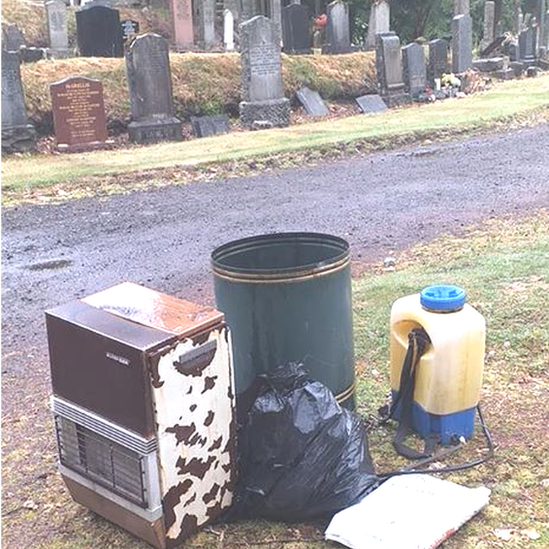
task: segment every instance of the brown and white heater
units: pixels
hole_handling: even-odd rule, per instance
[[[223,314],[212,308],[188,302],[130,283],[124,283],[48,311],[46,315],[53,392],[52,403],[59,454],[59,470],[74,500],[161,549],[177,544],[216,517],[231,504],[235,475],[236,428],[235,423],[233,381],[229,337]]]

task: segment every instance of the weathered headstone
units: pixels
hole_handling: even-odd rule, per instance
[[[21,47],[26,45],[26,41],[22,32],[17,25],[13,24],[2,24],[2,49],[5,49],[7,51],[18,51]]]
[[[310,27],[308,9],[304,6],[297,4],[292,4],[282,9],[282,33],[284,52],[288,54],[308,54],[312,53],[312,36],[310,31]]]
[[[298,99],[303,106],[308,115],[317,117],[318,116],[328,116],[329,111],[318,92],[312,90],[304,86],[297,90],[296,95]]]
[[[229,121],[227,115],[210,115],[212,116],[191,117],[191,125],[195,136],[200,138],[229,133]]]
[[[29,123],[24,98],[20,69],[20,60],[17,53],[2,49],[1,80],[2,93],[1,98],[1,134],[2,140],[1,147],[3,153],[27,152],[33,150],[36,145],[36,132],[34,126]]]
[[[349,6],[341,0],[336,0],[327,6],[326,43],[322,49],[322,53],[333,54],[339,54],[351,52],[349,13]]]
[[[362,113],[369,114],[386,111],[387,110],[387,106],[379,94],[371,94],[359,97],[355,99]]]
[[[375,49],[375,35],[379,33],[387,33],[390,29],[390,5],[388,0],[377,0],[372,4],[369,19],[368,31],[365,46],[367,50]]]
[[[173,114],[172,89],[167,40],[160,36],[152,33],[140,36],[134,40],[126,56],[126,66],[132,117],[132,121],[128,126],[128,130],[131,141],[139,143],[153,143],[166,140],[177,141],[182,139],[181,128],[181,123]]]
[[[122,35],[123,41],[125,45],[129,45],[134,38],[138,35],[140,27],[139,22],[129,19],[125,19],[127,20],[122,20],[120,24],[121,28]]]
[[[520,61],[527,64],[535,62],[536,56],[537,29],[532,27],[522,30],[519,36],[519,49]]]
[[[393,33],[381,33],[376,35],[376,70],[378,86],[380,94],[387,106],[392,107],[409,103],[411,100],[410,96],[406,91],[402,71],[402,65],[400,41],[399,37]]]
[[[436,39],[429,42],[429,56],[428,77],[430,82],[433,83],[435,79],[440,79],[444,73],[449,73],[449,68],[448,53],[449,49],[448,42],[443,39]]]
[[[473,58],[472,51],[473,47],[472,28],[472,20],[470,16],[461,14],[454,17],[452,21],[452,69],[455,74],[461,74],[471,68]]]
[[[425,55],[423,47],[416,43],[412,43],[402,48],[404,81],[406,86],[406,91],[414,97],[425,91],[427,80],[427,69]]]
[[[193,47],[194,43],[194,36],[193,15],[192,4],[191,0],[170,0],[170,6],[172,18],[173,38],[176,49],[188,49]]]
[[[242,101],[240,105],[240,115],[242,124],[246,127],[285,126],[289,125],[290,119],[289,100],[284,97],[279,36],[276,26],[270,20],[263,16],[257,16],[240,25],[241,55]]]
[[[90,57],[123,57],[123,42],[120,21],[119,11],[106,6],[94,5],[92,3],[76,12],[77,39],[78,47],[81,56]]]
[[[281,0],[269,0],[269,17],[273,23],[278,34],[279,44],[282,36],[282,26],[281,15],[282,7]]]
[[[463,14],[469,15],[470,11],[470,0],[454,0],[454,15],[458,15]]]
[[[206,50],[211,49],[215,44],[215,0],[202,0],[196,7],[195,13],[197,17],[198,40],[201,47]]]
[[[232,51],[235,49],[234,34],[234,16],[232,11],[226,8],[224,11],[224,40],[223,38],[225,49],[228,51]]]
[[[488,45],[492,43],[495,38],[495,2],[491,1],[486,1],[484,5],[484,17],[483,36],[480,47],[483,49]]]
[[[107,131],[102,82],[84,77],[70,77],[50,85],[55,134],[59,149],[69,152],[84,150],[103,147],[108,139]]]
[[[64,0],[49,0],[45,3],[45,7],[47,16],[47,24],[49,35],[50,49],[55,50],[65,51],[69,48],[67,18],[67,8]]]

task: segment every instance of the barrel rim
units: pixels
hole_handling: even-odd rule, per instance
[[[248,280],[259,279],[269,281],[316,276],[327,271],[332,272],[346,266],[350,261],[350,245],[346,240],[340,237],[324,233],[308,232],[286,232],[282,233],[270,233],[243,238],[226,243],[214,249],[211,255],[211,262],[214,273],[225,278]],[[325,245],[331,245],[339,251],[329,258],[314,263],[302,264],[284,268],[250,268],[232,267],[223,263],[222,259],[235,253],[249,249],[281,244],[288,241],[301,241],[305,243],[321,243]]]

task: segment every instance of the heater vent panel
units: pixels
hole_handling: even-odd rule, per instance
[[[143,508],[147,508],[147,496],[144,467],[144,456],[101,435],[80,424],[59,415],[55,415],[55,424],[58,443],[60,463]]]

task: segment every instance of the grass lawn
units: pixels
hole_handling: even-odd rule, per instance
[[[201,167],[221,166],[250,159],[256,160],[266,156],[281,155],[324,148],[332,148],[337,144],[367,142],[371,149],[388,147],[391,143],[462,134],[522,120],[537,113],[546,118],[549,111],[549,74],[538,78],[517,80],[497,84],[490,90],[462,99],[448,100],[420,106],[416,105],[369,116],[363,115],[298,125],[287,128],[253,132],[236,132],[226,135],[203,139],[195,139],[179,143],[166,143],[148,146],[134,146],[123,149],[98,151],[79,154],[49,155],[32,154],[2,158],[2,194],[7,203],[26,199],[24,195],[43,191],[40,187],[64,184],[63,195],[71,194],[71,188],[90,178],[98,180],[126,173],[127,190],[133,189],[132,179],[137,186],[142,179],[152,184],[155,179],[164,178],[164,184],[178,181],[171,171],[162,174],[161,170],[194,169]],[[224,172],[221,168],[218,173],[223,176]],[[89,186],[96,188],[95,181]]]
[[[499,219],[469,230],[463,237],[442,236],[432,242],[412,248],[398,257],[393,272],[373,267],[353,283],[353,299],[358,389],[358,412],[365,416],[376,411],[383,402],[388,386],[388,324],[390,307],[395,299],[417,291],[427,284],[442,282],[459,284],[467,290],[469,303],[485,316],[487,327],[487,349],[481,404],[495,443],[495,458],[484,465],[444,477],[467,486],[485,485],[492,490],[490,505],[462,528],[444,544],[445,549],[545,548],[549,546],[549,447],[548,426],[549,364],[546,350],[549,339],[549,210],[540,210],[527,219]],[[148,546],[72,502],[57,476],[51,475],[39,495],[22,485],[17,500],[40,500],[40,506],[5,510],[3,533],[8,543],[32,531],[31,539],[41,539],[32,549],[144,549]],[[321,540],[326,522],[290,525],[259,521],[248,521],[229,525],[221,524],[206,528],[183,545],[186,549],[221,548],[325,549],[339,547]],[[372,456],[379,472],[387,471],[404,465],[404,461],[396,457],[391,445],[394,426],[387,426],[370,434]],[[463,461],[483,455],[484,438],[478,433],[449,463]],[[15,473],[22,461],[11,453],[3,459],[4,479]],[[39,467],[35,461],[24,466]]]

